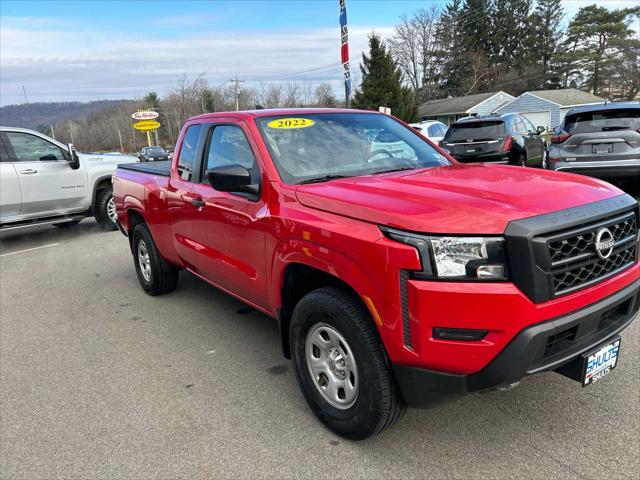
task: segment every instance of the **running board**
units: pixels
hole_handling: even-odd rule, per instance
[[[86,218],[86,215],[78,215],[74,216],[69,216],[54,218],[43,220],[35,220],[16,223],[5,225],[0,225],[0,232],[14,231],[37,226],[48,225],[52,225],[70,222]]]

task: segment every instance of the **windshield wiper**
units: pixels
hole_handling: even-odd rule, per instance
[[[371,173],[372,175],[379,174],[389,173],[402,171],[418,169],[422,167],[418,166],[405,166],[403,167],[398,167],[384,170],[376,171],[375,171]]]
[[[323,182],[336,179],[348,178],[351,176],[347,175],[340,175],[334,174],[332,175],[327,175],[319,177],[309,179],[299,182],[298,181],[298,185],[306,184],[317,183]]]

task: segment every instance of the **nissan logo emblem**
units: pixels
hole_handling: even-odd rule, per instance
[[[598,230],[595,239],[595,246],[596,252],[601,259],[606,259],[611,256],[615,242],[613,235],[608,228],[602,228]]]

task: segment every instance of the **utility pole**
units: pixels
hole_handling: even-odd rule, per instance
[[[24,85],[22,85],[23,92],[25,103],[26,104],[28,104],[27,93],[26,94],[26,89]]]
[[[51,135],[54,140],[56,140],[55,135],[54,129],[52,124],[50,125],[51,131]]]
[[[119,140],[121,150],[121,154],[122,152],[124,155],[124,150],[122,137],[121,132],[119,127],[117,127],[117,129]]]
[[[239,102],[240,90],[240,86],[239,84],[244,82],[244,80],[239,80],[237,75],[235,79],[230,79],[230,82],[234,83],[235,87],[236,110],[237,111],[239,111]]]

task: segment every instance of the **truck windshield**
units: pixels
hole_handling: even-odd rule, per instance
[[[577,113],[567,116],[565,123],[565,129],[569,134],[589,133],[619,130],[636,130],[640,129],[640,107],[633,109],[620,109],[605,111],[597,111]]]
[[[257,125],[278,171],[284,182],[293,184],[327,180],[332,178],[351,177],[393,171],[424,168],[451,165],[449,160],[415,132],[389,117],[373,113],[313,113],[255,118]]]
[[[451,142],[458,142],[490,140],[501,137],[505,135],[505,125],[503,120],[493,121],[481,122],[481,121],[457,124],[452,124],[445,136],[444,140]]]

